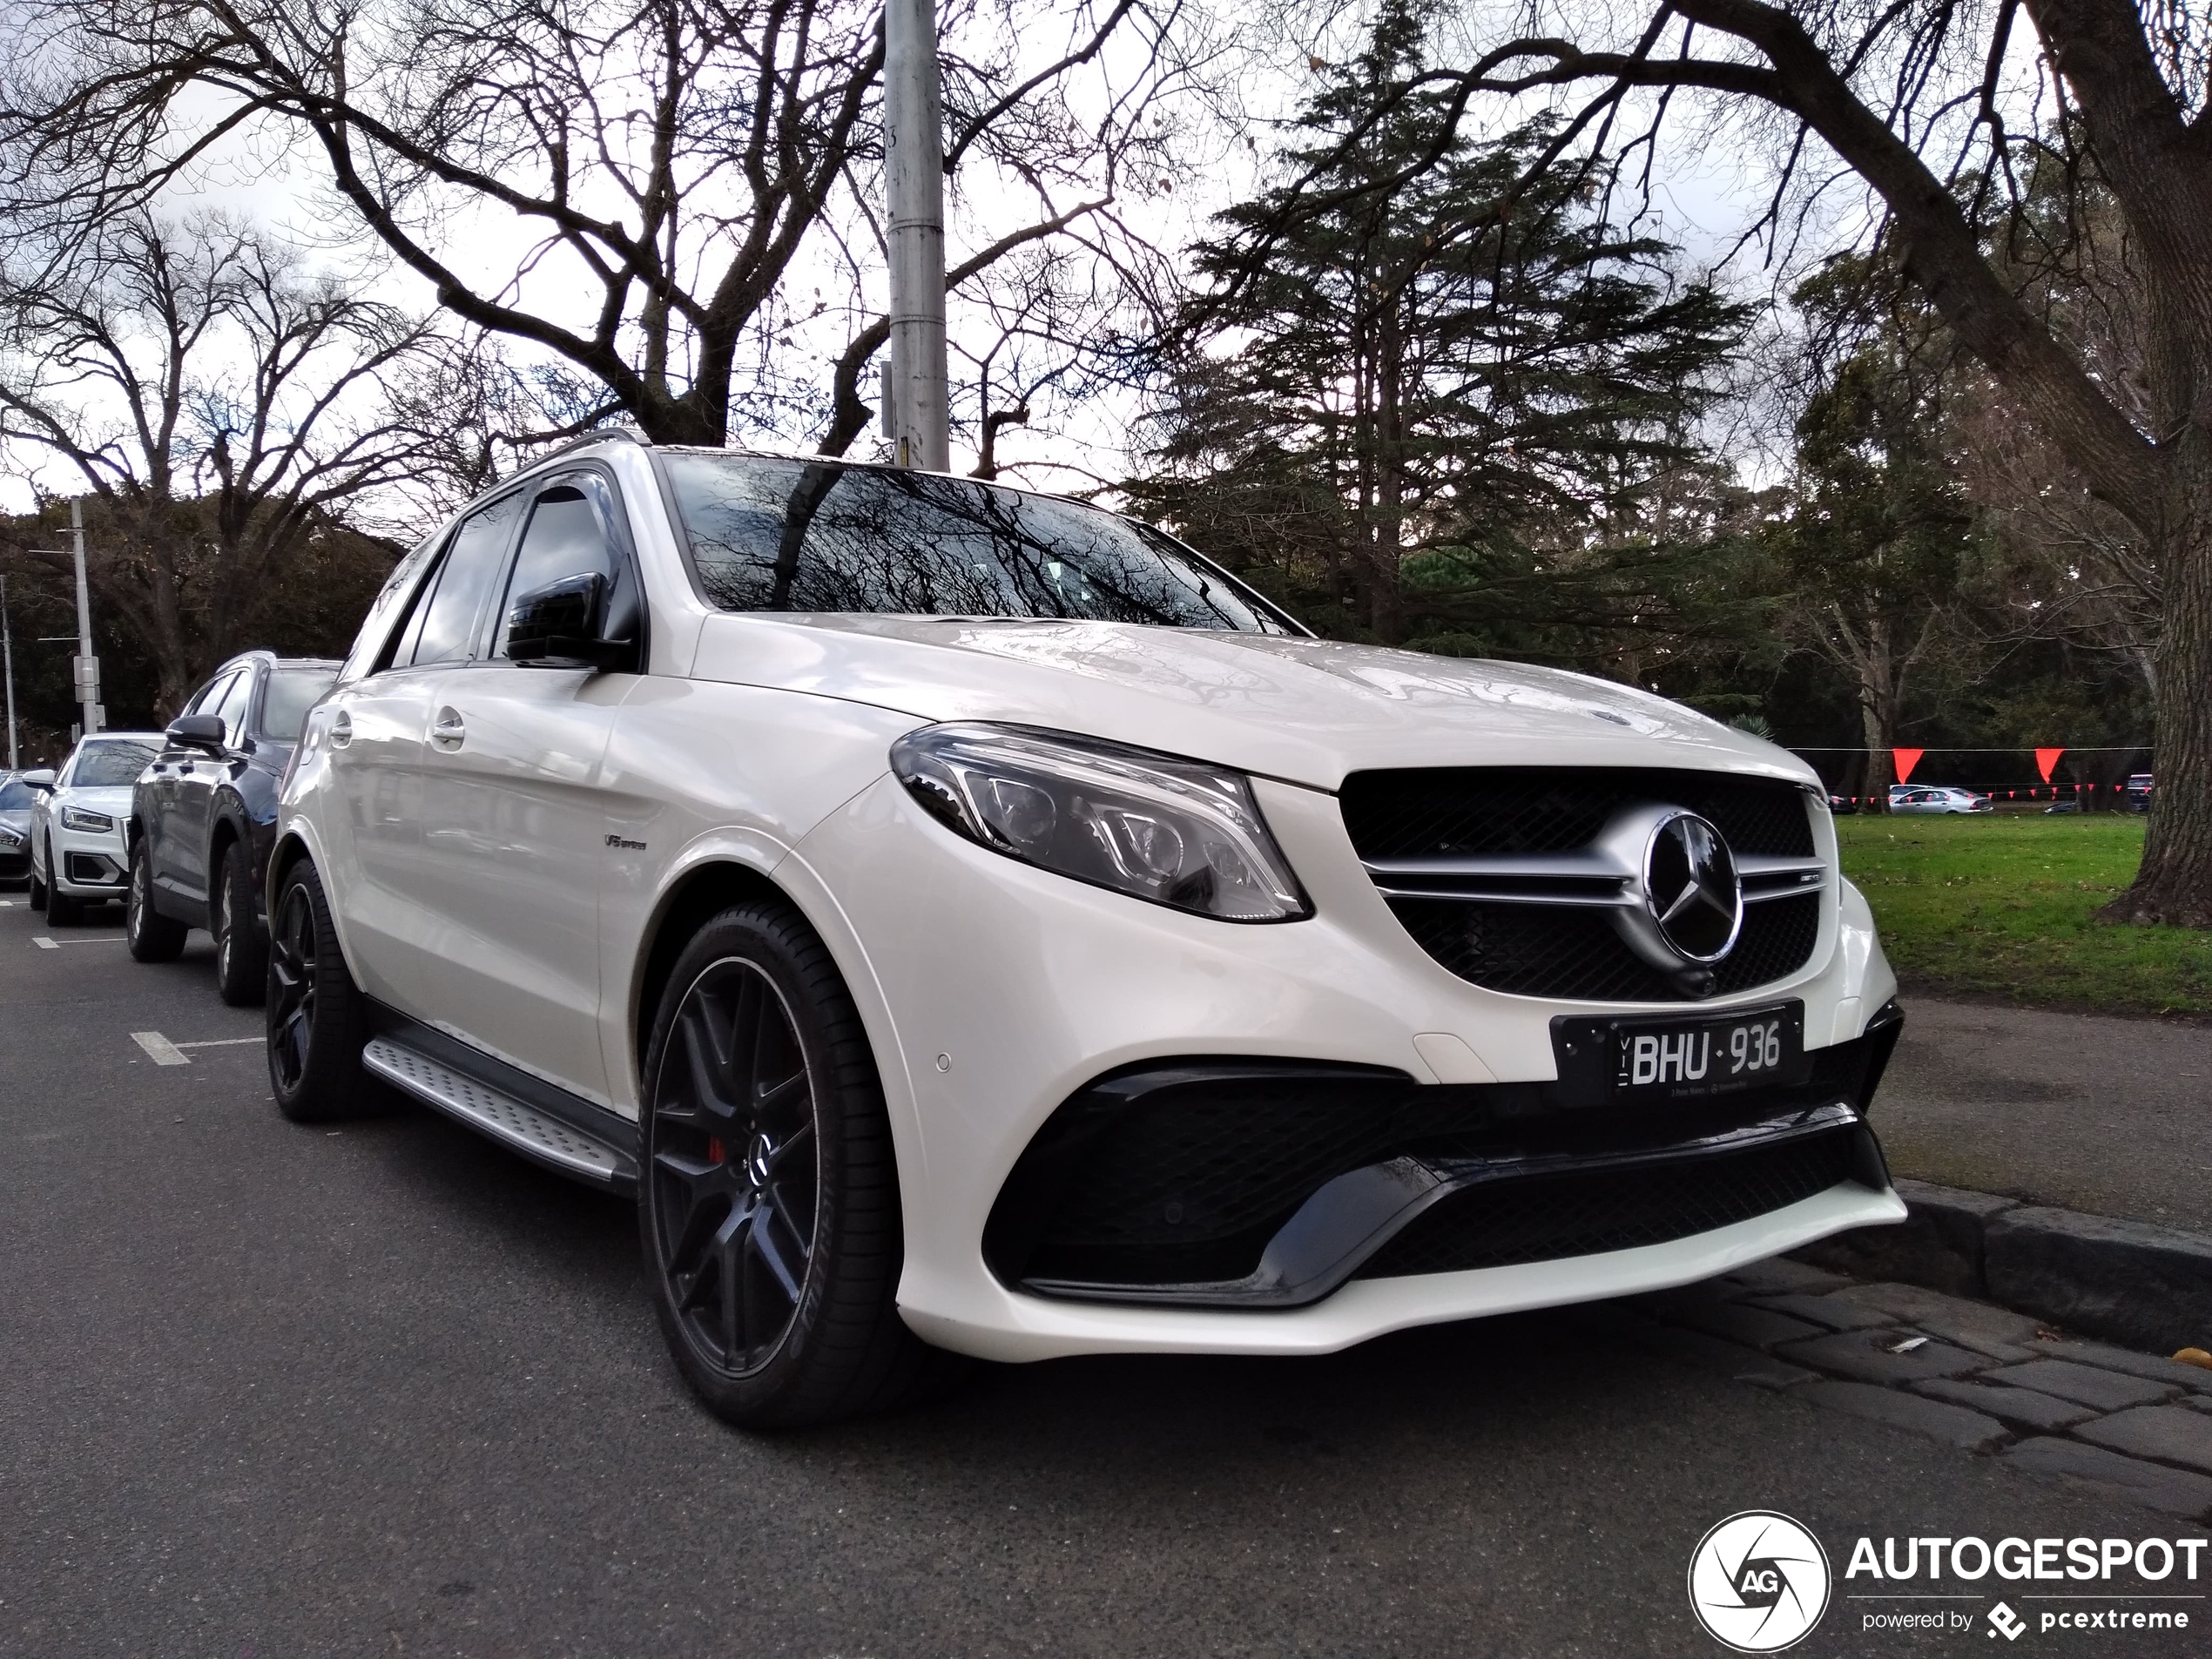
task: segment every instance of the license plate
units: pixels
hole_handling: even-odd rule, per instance
[[[1803,1046],[1803,1004],[1793,1002],[1701,1018],[1582,1020],[1555,1020],[1554,1025],[1561,1085],[1584,1099],[1599,1093],[1615,1100],[1693,1098],[1802,1082],[1808,1071]]]

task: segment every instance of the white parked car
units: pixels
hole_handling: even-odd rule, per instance
[[[1917,786],[1892,784],[1890,789],[1889,811],[1900,814],[1946,814],[1984,813],[1994,811],[1990,797],[1961,788],[1945,786]]]
[[[127,894],[129,864],[126,829],[135,782],[162,745],[160,733],[103,732],[83,738],[58,772],[44,769],[23,773],[23,780],[36,792],[29,823],[30,904],[57,927],[75,925],[86,904],[124,900]]]
[[[1819,780],[1789,753],[1636,690],[1558,671],[1321,642],[1168,536],[1089,507],[961,478],[597,438],[507,482],[405,559],[373,608],[332,694],[314,710],[285,786],[269,878],[271,1074],[279,1108],[301,1120],[348,1110],[371,1073],[547,1164],[637,1197],[647,1281],[680,1371],[712,1409],[745,1425],[813,1420],[885,1404],[929,1369],[933,1348],[1009,1361],[1108,1351],[1315,1354],[1409,1325],[1669,1286],[1903,1212],[1865,1114],[1900,1022],[1867,906],[1844,879]]]

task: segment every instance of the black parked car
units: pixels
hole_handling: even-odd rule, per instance
[[[25,881],[30,874],[29,817],[34,794],[31,786],[22,782],[18,772],[0,771],[0,881]]]
[[[2146,813],[2149,811],[2155,788],[2155,776],[2151,772],[2130,775],[2126,780],[2125,795],[2128,810],[2138,813]]]
[[[286,658],[255,651],[226,661],[168,727],[164,748],[137,781],[129,827],[130,880],[126,933],[131,953],[140,962],[175,960],[191,927],[205,927],[216,940],[218,991],[230,1004],[256,1003],[263,995],[267,938],[262,890],[281,779],[310,707],[329,689],[341,664],[323,659]]]

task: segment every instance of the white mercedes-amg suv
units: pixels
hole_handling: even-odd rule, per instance
[[[1672,1285],[1903,1212],[1865,1114],[1900,1022],[1866,904],[1843,877],[1820,783],[1790,754],[1635,689],[1557,671],[1322,642],[1170,536],[1085,505],[948,476],[598,437],[501,485],[401,562],[287,772],[270,881],[269,1059],[278,1105],[300,1120],[353,1109],[373,1076],[567,1174],[637,1196],[648,1281],[681,1372],[714,1411],[748,1426],[806,1422],[882,1405],[916,1384],[940,1350],[1006,1360],[1108,1351],[1313,1354],[1405,1326]]]

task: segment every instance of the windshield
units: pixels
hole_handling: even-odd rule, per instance
[[[297,742],[308,711],[328,691],[335,678],[335,670],[281,670],[271,674],[265,694],[260,729],[266,737],[281,742]]]
[[[702,590],[721,610],[1089,619],[1282,634],[1294,631],[1217,570],[1156,530],[1092,508],[940,475],[768,458],[662,451]]]
[[[0,812],[28,810],[35,800],[35,792],[29,786],[16,779],[10,779],[0,785]]]
[[[79,753],[69,781],[71,788],[126,786],[134,784],[143,769],[157,757],[153,745],[135,741],[116,741],[87,745]]]

